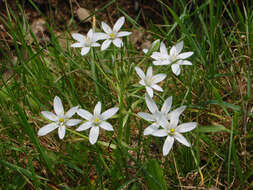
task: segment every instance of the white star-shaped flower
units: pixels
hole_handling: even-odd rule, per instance
[[[78,41],[78,42],[71,45],[71,47],[78,48],[82,48],[81,50],[81,54],[82,56],[87,54],[90,50],[91,47],[98,47],[101,45],[95,41],[99,40],[101,37],[101,33],[94,33],[92,29],[90,29],[87,34],[87,36],[85,36],[81,34],[77,33],[73,33],[72,36],[74,39]]]
[[[153,123],[144,130],[144,135],[148,135],[152,134],[156,129],[157,131],[160,125],[161,127],[161,124],[162,120],[166,119],[169,111],[170,111],[172,103],[172,96],[171,96],[165,100],[162,106],[161,111],[159,111],[157,106],[153,99],[147,94],[145,94],[145,98],[146,104],[151,114],[143,112],[139,112],[138,115],[142,118]]]
[[[171,115],[170,122],[166,120],[162,120],[162,122],[160,123],[162,127],[162,129],[154,130],[151,134],[151,135],[159,137],[163,137],[167,136],[163,146],[163,155],[166,156],[170,151],[174,143],[174,141],[175,139],[185,146],[190,147],[190,145],[188,141],[186,139],[181,133],[189,132],[190,131],[196,128],[197,124],[196,122],[191,122],[185,123],[178,125],[179,119],[179,113],[173,112],[175,113]]]
[[[95,144],[98,138],[99,134],[99,130],[100,126],[101,128],[109,131],[113,131],[113,128],[111,124],[105,121],[115,115],[119,109],[118,107],[111,108],[101,114],[101,102],[98,102],[95,107],[93,113],[93,115],[89,112],[83,109],[79,109],[77,112],[78,115],[87,120],[86,122],[85,122],[76,129],[77,131],[81,131],[86,130],[90,128],[89,139],[89,140],[91,144]]]
[[[67,126],[74,126],[80,123],[82,121],[78,119],[70,119],[77,111],[78,110],[78,106],[72,108],[65,113],[67,114],[64,113],[64,109],[60,98],[57,96],[55,96],[54,101],[54,110],[56,114],[53,113],[48,111],[42,111],[41,114],[46,118],[51,121],[52,121],[52,123],[48,124],[38,130],[38,136],[43,136],[54,130],[54,129],[58,128],[58,134],[60,139],[63,139],[65,135],[66,127]]]
[[[131,32],[123,31],[119,31],[123,25],[125,21],[125,17],[120,17],[116,22],[114,26],[113,25],[113,29],[104,22],[102,22],[102,28],[104,31],[105,32],[103,38],[101,34],[100,39],[106,39],[102,44],[101,49],[102,51],[108,48],[112,42],[116,47],[118,47],[119,48],[123,46],[123,42],[121,38],[122,37],[127,36],[131,34]]]
[[[189,52],[181,53],[181,52],[183,48],[183,41],[175,45],[170,49],[170,54],[168,54],[167,48],[163,42],[161,42],[160,48],[160,52],[153,52],[153,55],[152,53],[151,57],[156,60],[152,62],[155,65],[168,65],[172,64],[172,72],[176,75],[178,76],[179,75],[181,71],[180,69],[180,65],[191,65],[193,64],[189,61],[184,59],[186,59],[193,55],[193,52]]]
[[[136,65],[135,69],[138,75],[141,79],[139,82],[141,85],[145,86],[147,92],[152,99],[153,95],[153,89],[157,90],[158,91],[163,92],[163,89],[158,85],[157,84],[166,78],[166,74],[158,74],[153,76],[153,73],[152,66],[149,67],[147,71],[147,74],[145,75],[142,69],[137,66]]]

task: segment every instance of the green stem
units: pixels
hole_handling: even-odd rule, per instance
[[[93,49],[91,47],[91,68],[93,79],[94,84],[96,93],[100,100],[101,100],[100,91],[99,87],[97,83],[98,83],[98,79],[96,69],[96,65],[94,53]]]

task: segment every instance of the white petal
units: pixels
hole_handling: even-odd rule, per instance
[[[87,54],[90,50],[90,47],[83,47],[81,50],[81,55],[83,56]]]
[[[118,32],[123,25],[125,21],[125,17],[120,17],[116,22],[113,28],[113,32],[114,31]]]
[[[47,119],[53,121],[57,121],[58,120],[57,116],[53,113],[48,111],[42,111],[41,114]]]
[[[109,26],[104,22],[102,22],[102,28],[104,31],[105,32],[108,34],[112,33],[112,30],[110,26]]]
[[[167,98],[164,102],[161,109],[161,112],[165,114],[168,114],[169,110],[170,111],[172,104],[172,96],[171,96]]]
[[[167,130],[163,129],[157,129],[159,130],[154,130],[151,135],[159,137],[163,137],[168,135],[168,134]]]
[[[166,78],[166,74],[158,74],[152,77],[152,82],[155,83],[159,83],[160,82]]]
[[[113,131],[113,128],[111,124],[105,121],[104,121],[102,122],[101,122],[99,126],[104,129],[108,131]]]
[[[150,87],[147,86],[145,87],[148,94],[152,99],[153,96],[153,89]]]
[[[138,115],[143,119],[149,121],[155,121],[154,116],[148,113],[143,112],[139,112]]]
[[[186,60],[182,60],[180,63],[180,65],[192,65],[192,63],[190,61]]]
[[[183,42],[183,41],[180,42],[175,45],[175,47],[178,53],[180,53],[182,51],[184,43]]]
[[[168,52],[166,47],[164,43],[162,41],[160,45],[160,50],[161,54],[169,55],[168,54]]]
[[[81,34],[77,33],[73,33],[72,36],[74,39],[80,42],[84,42],[85,36]]]
[[[142,52],[143,50],[144,54],[147,54],[148,53],[148,49],[143,49]]]
[[[181,71],[180,66],[179,64],[172,64],[171,69],[172,67],[172,72],[176,75],[178,76],[179,75]]]
[[[149,95],[145,94],[145,98],[146,104],[150,112],[153,113],[158,112],[158,108],[156,104],[153,100]]]
[[[92,123],[93,122],[90,121],[86,122],[79,126],[76,130],[77,131],[81,131],[89,129],[92,125]]]
[[[152,85],[151,87],[156,90],[162,92],[163,92],[163,90],[160,86],[155,84],[156,85]]]
[[[144,80],[140,80],[139,83],[140,84],[144,86],[146,86],[146,84]]]
[[[175,130],[176,132],[183,133],[190,131],[196,128],[197,124],[196,122],[187,122],[189,123],[184,123],[178,126]]]
[[[157,130],[158,130],[159,125],[155,124],[153,124],[151,125],[146,128],[145,127],[144,134],[145,135],[150,135],[156,131]]]
[[[152,63],[157,66],[161,65],[165,65],[163,63],[163,61],[159,61],[161,60],[157,61],[153,61]]]
[[[57,115],[63,115],[64,114],[64,110],[61,100],[58,96],[55,96],[54,101],[54,110]]]
[[[63,139],[65,135],[66,129],[66,127],[64,126],[60,126],[58,129],[58,135],[60,139]]]
[[[89,112],[83,109],[79,109],[77,112],[78,115],[87,120],[91,120],[93,117],[93,115]]]
[[[67,121],[66,124],[68,126],[74,126],[80,123],[82,121],[79,119],[71,119]]]
[[[71,47],[76,48],[80,48],[84,46],[84,45],[85,44],[81,43],[77,42],[79,43],[75,43],[71,45]]]
[[[103,40],[108,38],[108,34],[101,32],[95,32],[97,33],[93,33],[93,37],[94,41]]]
[[[147,78],[151,78],[153,74],[152,66],[148,67],[148,69],[146,75]]]
[[[178,54],[177,50],[175,46],[172,46],[171,50],[170,51],[170,55],[177,55]]]
[[[76,113],[77,113],[79,106],[76,106],[68,110],[66,114],[65,115],[66,118],[70,118]]]
[[[118,112],[119,108],[117,107],[113,107],[115,108],[111,108],[107,110],[101,114],[103,120],[106,120],[110,118]]]
[[[160,60],[162,57],[161,53],[157,52],[153,52],[151,56],[151,58],[155,59],[156,60]]]
[[[99,127],[95,126],[97,127],[92,127],[89,134],[89,140],[91,144],[95,144],[98,138],[99,134]]]
[[[122,31],[118,33],[117,36],[118,37],[122,37],[127,36],[131,34],[131,32],[123,31]]]
[[[101,111],[101,102],[99,101],[96,105],[94,109],[94,113],[93,111],[94,115],[100,115]]]
[[[177,118],[181,115],[184,110],[185,110],[186,106],[182,106],[174,110],[168,114],[167,118],[170,120],[175,117],[177,117]]]
[[[102,43],[101,50],[102,51],[108,48],[110,45],[112,41],[113,40],[106,39],[108,40],[106,40]]]
[[[123,46],[123,42],[122,41],[120,38],[117,38],[113,40],[113,43],[116,47],[121,48]]]
[[[90,29],[87,34],[87,35],[91,40],[93,37],[93,31],[94,30]]]
[[[188,147],[190,147],[190,144],[189,143],[184,136],[179,133],[175,133],[174,136],[174,138],[182,144]]]
[[[140,67],[136,66],[135,68],[136,72],[141,79],[144,79],[145,77],[145,75],[143,71]]]
[[[47,134],[57,128],[59,126],[55,123],[52,123],[48,124],[39,129],[38,134],[38,136],[43,136]]]
[[[91,42],[91,47],[100,47],[100,44],[95,42],[93,42],[92,44]]]
[[[164,143],[163,148],[163,156],[169,155],[168,154],[170,151],[172,147],[174,142],[174,138],[170,136],[167,136],[167,137]]]
[[[185,59],[193,55],[193,52],[184,52],[186,53],[182,53],[178,55],[178,58],[181,59]]]

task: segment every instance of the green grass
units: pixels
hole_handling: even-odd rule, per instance
[[[253,172],[252,152],[253,148],[252,113],[252,86],[253,8],[249,0],[239,5],[234,1],[205,1],[175,1],[169,4],[165,1],[158,0],[162,20],[160,25],[154,20],[146,18],[148,25],[144,32],[152,35],[153,40],[160,38],[169,48],[183,39],[185,45],[183,51],[195,51],[190,59],[194,65],[182,67],[182,72],[177,78],[168,66],[153,66],[154,73],[167,73],[167,78],[162,84],[164,93],[155,93],[155,100],[160,107],[166,97],[173,96],[173,109],[185,104],[188,108],[180,118],[181,122],[198,121],[198,128],[184,136],[193,144],[190,149],[176,142],[168,156],[162,157],[162,148],[165,138],[161,138],[143,135],[143,131],[149,124],[137,116],[138,112],[147,110],[144,98],[144,89],[138,85],[139,79],[134,69],[137,64],[146,70],[152,63],[152,59],[143,55],[128,38],[124,39],[124,47],[120,49],[110,46],[108,50],[101,52],[98,47],[85,56],[80,56],[80,49],[69,48],[73,41],[69,31],[78,30],[80,23],[74,22],[73,12],[64,30],[55,24],[53,17],[47,18],[36,4],[30,0],[31,7],[45,19],[50,36],[50,41],[40,45],[26,18],[23,5],[17,3],[19,15],[7,4],[0,19],[10,40],[0,39],[1,68],[0,95],[0,189],[133,189],[196,189],[216,187],[220,189],[241,189],[252,188]],[[39,112],[47,110],[52,111],[52,102],[56,95],[62,99],[65,109],[78,105],[85,109],[92,111],[98,100],[102,102],[103,110],[116,106],[121,109],[111,122],[114,128],[114,132],[100,130],[99,143],[91,146],[87,139],[73,132],[75,127],[68,130],[63,140],[59,140],[56,130],[43,137],[37,137],[37,130],[47,123]],[[127,14],[118,1],[109,1],[91,15],[97,16],[96,28],[100,29],[102,20],[98,15],[113,7],[119,16],[125,16],[129,32],[134,28],[139,30],[140,11],[135,17]],[[59,43],[60,39],[65,39],[66,48]],[[57,36],[55,32],[61,30],[61,35]],[[87,137],[89,132],[81,132]],[[28,42],[31,37],[34,43]],[[16,62],[11,56],[16,56]]]

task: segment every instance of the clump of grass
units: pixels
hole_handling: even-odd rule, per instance
[[[250,188],[253,173],[252,166],[252,97],[251,93],[252,85],[252,60],[253,20],[252,5],[247,1],[241,4],[236,1],[231,3],[207,1],[202,4],[194,2],[178,1],[170,5],[158,0],[164,25],[159,25],[153,20],[149,20],[149,25],[145,32],[152,35],[154,40],[158,38],[170,47],[183,40],[186,50],[193,51],[195,55],[190,59],[194,65],[182,68],[180,76],[175,76],[168,67],[154,67],[157,73],[164,73],[168,76],[162,83],[164,93],[155,93],[154,99],[160,108],[166,97],[173,96],[173,109],[187,104],[187,109],[181,117],[180,121],[198,121],[197,129],[186,136],[192,143],[191,148],[183,147],[177,142],[168,156],[164,157],[162,153],[163,140],[149,136],[143,136],[143,131],[149,124],[138,117],[136,113],[147,110],[143,94],[145,90],[137,84],[139,79],[133,67],[138,66],[146,69],[153,64],[149,54],[143,55],[129,39],[124,39],[124,46],[119,49],[111,46],[105,52],[95,48],[86,56],[81,56],[79,50],[72,49],[71,29],[79,26],[72,22],[60,36],[55,36],[57,28],[45,18],[50,40],[43,45],[38,42],[26,19],[24,7],[18,3],[19,14],[15,13],[6,0],[4,13],[0,17],[9,40],[2,40],[0,47],[1,60],[0,119],[0,188],[7,189],[135,189],[217,188],[238,189]],[[46,136],[38,138],[37,131],[46,123],[39,112],[52,109],[52,102],[55,95],[60,96],[65,107],[69,108],[78,105],[87,110],[92,110],[98,100],[103,102],[103,111],[116,105],[121,109],[115,119],[110,121],[114,127],[114,133],[101,132],[98,143],[92,146],[85,138],[89,135],[86,131],[80,134],[74,131],[75,127],[67,130],[66,137],[59,141],[57,133],[51,133]],[[138,21],[141,10],[136,18],[129,15],[118,2],[110,1],[93,13],[92,17],[110,7],[114,7],[118,14],[125,16],[128,26],[139,29]],[[33,1],[29,1],[32,7],[44,17],[43,14]],[[65,35],[66,48],[60,45],[59,39]],[[97,18],[96,27],[99,31],[101,18]],[[28,33],[32,39],[33,43],[28,40]]]

